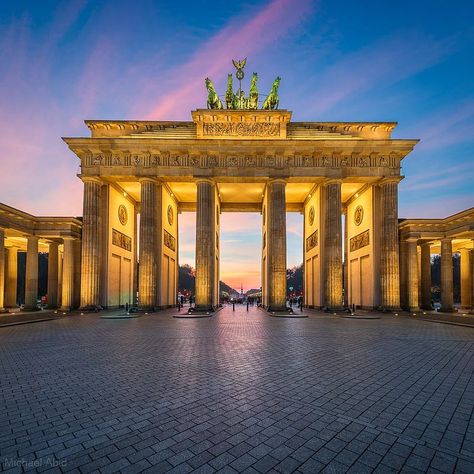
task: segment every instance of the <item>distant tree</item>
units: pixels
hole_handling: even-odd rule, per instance
[[[290,287],[294,288],[292,291],[298,294],[303,291],[303,264],[294,267],[287,270],[286,274],[287,284],[287,292],[290,293]]]
[[[441,292],[441,256],[438,254],[431,256],[431,277],[432,293],[434,301],[440,302]],[[455,304],[460,302],[460,255],[456,253],[453,256],[453,295]]]
[[[189,265],[185,264],[179,266],[179,271],[178,288],[180,292],[189,291],[193,294],[195,293],[195,272],[193,268]]]

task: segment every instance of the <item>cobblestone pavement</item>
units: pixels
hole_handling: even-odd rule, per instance
[[[0,329],[0,459],[5,472],[35,471],[44,472],[196,472],[301,473],[330,472],[446,472],[474,473],[474,359],[474,329],[389,316],[378,319],[345,319],[325,314],[312,314],[306,319],[272,319],[259,310],[237,307],[235,313],[228,307],[209,319],[173,319],[174,310],[129,320],[105,320],[95,314]]]

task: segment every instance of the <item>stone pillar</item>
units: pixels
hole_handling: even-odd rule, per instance
[[[55,242],[49,243],[48,264],[48,275],[47,294],[48,298],[47,300],[49,308],[58,308],[58,281],[59,259],[59,244]]]
[[[452,241],[449,237],[441,240],[441,311],[448,312],[453,312],[453,273],[452,250]]]
[[[460,252],[461,262],[460,260],[461,270],[461,309],[470,309],[472,305],[471,296],[472,281],[471,266],[471,249],[461,249]]]
[[[75,243],[73,238],[64,238],[63,268],[62,275],[62,287],[61,310],[64,311],[69,311],[73,308],[74,302],[74,278],[75,270],[74,272],[75,256]]]
[[[0,228],[0,312],[5,311],[5,302],[4,304],[5,296],[5,234],[4,229]]]
[[[267,243],[267,277],[268,299],[268,311],[282,311],[286,310],[286,198],[285,194],[286,182],[280,179],[269,181],[267,189]]]
[[[322,191],[323,200],[323,209],[324,235],[321,235],[321,241],[323,245],[323,267],[324,289],[324,300],[323,304],[326,308],[335,309],[340,309],[342,306],[342,230],[341,215],[342,211],[341,196],[341,181],[330,181],[324,184]]]
[[[470,259],[471,265],[470,269],[471,275],[471,313],[474,313],[474,247],[470,252]],[[472,240],[472,244],[474,244],[474,240]]]
[[[406,269],[407,273],[407,299],[408,311],[419,311],[418,288],[419,281],[418,272],[418,265],[417,244],[417,240],[407,240],[407,265]]]
[[[349,253],[348,226],[348,220],[347,207],[344,210],[345,219],[344,220],[344,249],[343,272],[343,289],[344,299],[343,303],[344,307],[349,307],[348,295],[349,297],[349,273],[348,275],[349,269],[348,261]]]
[[[400,279],[400,307],[406,310],[409,310],[408,295],[408,243],[405,239],[401,239],[399,243],[399,257]]]
[[[28,311],[33,311],[38,310],[37,302],[38,290],[38,244],[39,238],[35,236],[28,236],[27,239],[26,273],[25,280],[25,304],[24,309]]]
[[[431,258],[430,243],[426,242],[421,244],[421,276],[421,308],[427,310],[432,310],[431,278]]]
[[[18,265],[17,256],[17,248],[13,247],[9,247],[7,250],[6,265],[5,292],[5,301],[4,303],[6,308],[12,308],[17,306],[17,269]]]
[[[196,224],[196,257],[195,306],[198,311],[212,311],[215,280],[215,188],[215,183],[207,179],[202,179],[197,181],[197,201]]]
[[[142,310],[153,310],[157,305],[159,282],[159,259],[162,253],[158,253],[158,239],[161,238],[161,224],[160,219],[161,211],[161,204],[159,184],[154,179],[148,178],[140,179],[141,189],[140,228],[139,261],[139,305]]]
[[[380,208],[381,213],[380,252],[381,256],[380,267],[381,308],[389,310],[400,310],[400,280],[399,257],[398,222],[398,178],[384,181],[380,185],[380,199],[381,203]]]
[[[81,277],[81,308],[86,309],[95,308],[100,306],[100,287],[101,249],[100,241],[101,233],[101,182],[98,178],[83,177],[84,185],[83,212],[82,244]],[[63,272],[66,270],[63,265]],[[62,302],[63,307],[66,302]]]

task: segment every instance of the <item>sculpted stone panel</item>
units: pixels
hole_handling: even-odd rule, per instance
[[[306,249],[307,253],[309,251],[318,245],[318,230],[315,230],[306,240]]]
[[[170,250],[175,251],[176,249],[176,241],[175,237],[171,235],[168,231],[164,229],[164,245],[170,249]]]
[[[280,135],[280,126],[276,123],[248,123],[243,122],[239,123],[203,123],[203,136],[229,136],[242,137],[255,136],[276,137]]]
[[[369,230],[367,230],[363,232],[350,239],[350,251],[353,252],[359,250],[359,249],[369,245]]]
[[[132,251],[132,239],[128,236],[115,229],[112,229],[112,244],[117,246],[130,252]]]
[[[137,153],[120,152],[86,153],[82,156],[82,167],[110,167],[117,166],[141,168],[161,167],[215,168],[309,168],[314,167],[335,169],[340,168],[398,168],[400,157],[395,154],[385,155],[372,154],[365,155],[355,152],[350,155],[342,155],[338,153],[320,155],[316,154],[300,154],[288,155],[280,154],[261,156],[244,155],[240,156],[222,154],[218,156],[206,155],[172,154],[163,150],[160,154],[147,152]],[[253,125],[279,125],[277,124],[249,124]]]

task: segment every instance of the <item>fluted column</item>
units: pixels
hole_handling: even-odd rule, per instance
[[[100,307],[100,284],[101,250],[100,240],[101,232],[101,181],[95,178],[81,178],[84,182],[83,213],[82,243],[81,280],[81,308]],[[63,273],[65,269],[63,264]]]
[[[74,254],[75,246],[74,238],[64,238],[64,244],[62,282],[62,286],[61,311],[67,311],[72,310],[74,298],[74,274],[75,258]]]
[[[418,265],[417,244],[417,240],[408,240],[407,244],[407,302],[409,311],[415,311],[419,310],[418,287],[419,280],[418,273]]]
[[[461,309],[470,309],[472,304],[471,297],[472,280],[471,267],[471,249],[461,249],[460,254],[461,262],[460,260],[461,270]]]
[[[427,310],[432,309],[431,279],[431,256],[430,243],[426,242],[421,244],[421,300],[421,308]]]
[[[213,301],[215,278],[215,197],[214,182],[207,179],[197,180],[197,201],[196,224],[196,258],[195,305],[196,309],[203,311],[213,310]]]
[[[47,300],[49,308],[58,308],[58,275],[59,263],[58,259],[59,255],[59,244],[56,242],[49,243],[48,262],[48,277],[47,292],[48,298]]]
[[[4,304],[6,308],[12,308],[17,306],[17,269],[18,265],[17,254],[17,247],[10,247],[7,249],[6,262],[6,267],[5,290],[5,300]]]
[[[286,198],[285,194],[286,182],[283,180],[277,179],[269,182],[267,189],[267,269],[268,309],[271,311],[280,311],[286,309]]]
[[[344,223],[344,248],[343,271],[343,289],[344,299],[343,303],[345,307],[349,306],[348,298],[349,276],[348,271],[349,273],[348,262],[349,251],[348,228],[348,220],[347,207],[343,211],[345,216]]]
[[[4,229],[0,228],[0,312],[3,312],[5,309],[5,302],[4,304],[5,296],[5,234]]]
[[[158,252],[158,239],[161,238],[161,224],[159,216],[161,215],[161,202],[159,190],[159,185],[154,179],[148,178],[140,179],[141,189],[140,222],[139,267],[139,306],[144,310],[149,310],[153,309],[157,306],[159,282],[159,259],[161,256]]]
[[[342,211],[341,194],[341,181],[329,181],[323,187],[322,192],[323,204],[324,234],[320,237],[324,246],[323,257],[324,299],[324,306],[333,309],[338,309],[342,307],[342,230],[341,215]]]
[[[441,240],[441,306],[441,311],[448,312],[453,311],[453,273],[452,250],[452,241],[449,237]]]
[[[399,257],[398,224],[398,179],[396,180],[388,180],[380,184],[381,235],[380,246],[381,260],[380,264],[381,292],[381,305],[383,309],[397,310],[400,306],[400,280]]]
[[[24,309],[30,311],[38,309],[37,305],[38,287],[38,244],[39,238],[35,236],[28,236],[27,239],[26,273],[25,280],[25,305]]]

